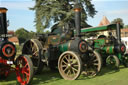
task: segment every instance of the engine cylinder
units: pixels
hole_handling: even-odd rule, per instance
[[[88,47],[87,43],[85,41],[78,38],[77,38],[73,40],[71,40],[65,43],[60,45],[60,50],[61,52],[68,51],[72,51],[76,52],[85,53],[87,51]]]

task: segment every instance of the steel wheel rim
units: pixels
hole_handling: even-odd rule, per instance
[[[81,70],[81,62],[80,64],[81,60],[80,62],[78,57],[77,59],[77,56],[72,53],[68,52],[70,53],[64,53],[66,54],[62,55],[60,60],[58,61],[60,62],[59,65],[59,71],[62,77],[66,80],[76,80],[74,79],[78,78],[79,74],[80,76]]]
[[[16,69],[16,73],[18,82],[19,82],[23,85],[28,84],[28,83],[30,79],[30,68],[28,63],[26,59],[27,58],[21,57],[20,57],[17,62]]]

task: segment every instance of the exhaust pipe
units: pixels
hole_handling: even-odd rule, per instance
[[[120,25],[118,22],[116,25],[117,27],[116,28],[117,40],[118,44],[121,44],[121,36],[120,32],[121,34]]]
[[[7,26],[6,15],[7,9],[3,7],[0,7],[0,34],[7,34]]]
[[[115,47],[115,48],[117,52],[121,52],[121,34],[120,34],[121,32],[120,27],[120,23],[117,23],[116,26],[116,33],[117,39],[117,43]]]
[[[79,4],[77,0],[76,1],[76,3],[74,7],[75,15],[75,22],[76,32],[76,36],[79,37],[80,37],[81,27],[81,9]]]

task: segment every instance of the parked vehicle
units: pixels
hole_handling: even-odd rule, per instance
[[[67,80],[74,80],[78,78],[81,73],[82,72],[86,73],[89,76],[94,76],[98,74],[96,73],[99,73],[101,69],[103,61],[101,60],[106,60],[106,58],[106,57],[101,57],[104,55],[110,56],[111,57],[107,57],[107,61],[108,60],[116,62],[117,66],[119,65],[119,61],[124,62],[122,55],[125,51],[125,47],[120,41],[120,25],[118,24],[113,24],[105,26],[89,28],[85,29],[81,29],[81,19],[80,21],[81,15],[81,8],[80,8],[78,3],[77,3],[74,8],[75,14],[75,25],[76,25],[75,29],[70,28],[70,24],[68,23],[63,27],[58,27],[56,26],[52,29],[51,33],[45,34],[38,34],[36,39],[31,39],[25,42],[23,46],[22,52],[23,54],[32,55],[31,58],[32,61],[34,66],[34,72],[36,73],[40,73],[42,70],[44,65],[45,65],[49,66],[52,71],[58,67],[59,72],[62,77]],[[114,29],[117,28],[116,30],[117,32],[117,39],[105,38],[102,39],[101,36],[99,39],[93,40],[92,41],[94,42],[88,42],[83,39],[82,38],[83,34],[88,32],[92,32],[106,30]]]
[[[33,65],[31,60],[29,56],[23,54],[17,57],[16,56],[16,48],[14,44],[12,42],[8,41],[7,29],[6,16],[7,9],[6,8],[2,8],[1,6],[0,11],[0,79],[4,79],[9,76],[10,73],[14,72],[16,73],[17,81],[22,85],[26,85],[30,84],[31,80],[32,82],[33,74]]]

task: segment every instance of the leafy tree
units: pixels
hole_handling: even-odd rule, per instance
[[[120,25],[124,26],[123,19],[119,18],[114,19],[111,23],[114,24],[116,24],[118,21],[120,24]]]
[[[128,25],[125,25],[124,28],[128,28]]]
[[[23,43],[28,39],[30,39],[34,37],[35,33],[31,31],[31,32],[28,31],[23,28],[20,28],[16,30],[15,35],[18,37],[20,44]]]
[[[63,26],[65,22],[69,22],[73,24],[74,24],[74,12],[73,8],[75,3],[75,0],[35,0],[35,5],[32,9],[31,7],[31,10],[35,10],[36,17],[35,20],[37,32],[43,32],[45,28],[47,28],[51,25],[51,21],[53,23],[58,23],[58,25]],[[93,4],[92,5],[91,0],[78,0],[80,1],[80,5],[82,9],[82,13],[81,17],[82,17],[81,19],[82,23],[81,23],[83,27],[85,27],[90,26],[85,22],[87,19],[87,15],[91,17],[93,17],[96,13],[96,11]]]

